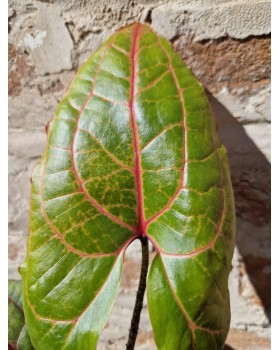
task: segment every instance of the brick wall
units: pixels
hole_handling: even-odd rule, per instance
[[[19,278],[17,268],[24,258],[27,233],[30,183],[29,179],[34,165],[42,153],[46,142],[44,126],[53,115],[56,107],[77,69],[106,38],[119,27],[137,21],[148,22],[154,30],[171,41],[176,49],[207,89],[212,106],[217,118],[220,136],[228,150],[236,202],[237,222],[237,242],[230,281],[232,316],[232,329],[227,342],[235,349],[269,349],[270,321],[270,0],[193,0],[175,1],[129,0],[83,0],[79,1],[45,0],[9,0],[9,6],[9,274],[10,278]],[[129,250],[125,264],[126,269],[115,308],[100,342],[100,349],[123,349],[126,340],[140,266],[137,260],[140,255],[135,244]],[[152,349],[154,345],[147,310],[145,305],[137,349]]]

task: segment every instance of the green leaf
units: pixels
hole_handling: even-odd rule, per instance
[[[9,349],[26,350],[30,350],[34,349],[31,343],[29,335],[27,329],[25,325],[24,316],[21,297],[22,291],[22,281],[10,280],[8,282],[8,339]]]
[[[228,331],[230,318],[227,282],[234,243],[234,207],[225,149],[219,142],[214,121],[203,88],[166,40],[159,37],[147,26],[134,24],[117,32],[82,66],[56,111],[54,119],[49,125],[47,147],[33,174],[30,222],[27,258],[21,269],[24,285],[23,301],[27,326],[35,349],[95,349],[99,337],[113,306],[120,280],[125,249],[136,238],[146,235],[156,248],[157,254],[150,269],[148,280],[148,304],[156,342],[159,349],[222,349]]]

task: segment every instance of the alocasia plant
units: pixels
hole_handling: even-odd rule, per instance
[[[125,249],[134,239],[141,238],[146,255],[148,238],[155,247],[156,255],[149,269],[147,284],[148,306],[157,348],[163,350],[222,349],[229,328],[230,316],[228,281],[234,244],[234,210],[233,197],[225,149],[220,143],[204,89],[165,39],[158,37],[147,25],[133,24],[117,32],[82,66],[61,102],[48,128],[48,141],[46,149],[33,174],[30,225],[27,257],[21,269],[24,287],[23,300],[26,323],[35,349],[59,350],[94,349],[113,306],[120,280]],[[146,276],[143,271],[139,294],[143,296]],[[137,319],[131,328],[136,333]],[[137,311],[141,310],[141,300],[138,300]],[[128,348],[135,346],[129,342]]]

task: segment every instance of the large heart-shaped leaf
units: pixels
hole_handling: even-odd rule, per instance
[[[33,174],[30,225],[27,258],[21,269],[24,285],[24,307],[28,329],[35,349],[95,349],[98,338],[109,316],[117,291],[121,274],[124,250],[133,240],[145,234],[155,247],[157,253],[150,269],[148,280],[148,304],[156,343],[159,349],[222,349],[229,328],[230,314],[227,283],[234,243],[234,207],[225,149],[220,145],[212,115],[203,88],[166,40],[159,37],[147,26],[134,24],[117,32],[98,50],[78,72],[49,126],[47,147]]]
[[[8,282],[8,346],[9,350],[34,350],[32,345],[30,339],[27,329],[25,325],[23,309],[22,308],[22,281],[10,280]]]

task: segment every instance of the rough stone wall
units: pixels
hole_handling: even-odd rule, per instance
[[[9,278],[19,278],[17,268],[24,258],[28,228],[28,216],[30,183],[29,179],[34,165],[42,153],[46,142],[44,126],[53,115],[57,105],[79,66],[91,55],[110,34],[120,27],[135,21],[147,22],[161,35],[171,41],[176,49],[207,89],[213,110],[216,115],[221,138],[228,150],[235,196],[237,217],[237,242],[230,279],[232,318],[232,329],[227,342],[233,349],[269,349],[270,315],[270,72],[270,0],[163,0],[159,1],[151,0],[40,0],[9,0],[9,259]],[[100,349],[124,349],[139,273],[139,248],[134,244],[128,251],[125,264],[127,268],[123,278],[119,295],[111,317],[100,342]],[[137,349],[155,349],[147,311],[145,303]]]

